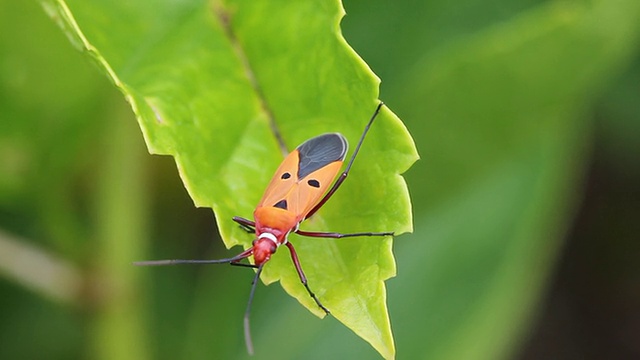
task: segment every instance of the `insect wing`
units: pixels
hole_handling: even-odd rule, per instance
[[[345,157],[348,147],[346,139],[340,133],[331,133],[318,136],[308,140],[303,143],[296,149],[299,153],[298,178],[303,180],[308,175],[336,161],[343,161]]]
[[[258,205],[258,207],[272,207],[279,203],[281,200],[286,199],[287,195],[297,185],[297,176],[299,160],[299,154],[297,149],[287,155],[277,170],[266,189],[261,200]]]
[[[331,133],[315,137],[304,142],[288,155],[275,173],[258,206],[278,207],[293,212],[301,219],[312,209],[329,187],[335,178],[341,167],[348,148],[346,139],[340,134]]]
[[[327,190],[331,185],[342,166],[343,162],[339,160],[331,163],[308,175],[308,176],[301,180],[296,189],[298,201],[293,204],[298,207],[289,209],[297,214],[298,214],[300,219],[303,219],[320,200]]]

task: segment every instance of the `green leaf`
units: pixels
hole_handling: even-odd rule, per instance
[[[339,23],[344,13],[338,1],[217,2],[212,5],[206,1],[172,2],[153,1],[128,4],[105,1],[76,1],[44,1],[45,8],[65,29],[72,42],[89,53],[126,97],[135,111],[150,152],[174,156],[181,176],[196,205],[213,208],[225,245],[250,247],[252,239],[231,221],[233,215],[249,217],[282,156],[270,124],[271,118],[290,149],[312,136],[325,132],[342,132],[353,148],[377,103],[379,81],[340,35]],[[386,306],[385,280],[395,275],[395,265],[391,251],[391,239],[353,239],[345,240],[307,239],[291,236],[312,289],[337,318],[368,342],[386,358],[394,358],[395,351]],[[332,200],[312,219],[302,225],[305,230],[349,232],[370,231],[394,231],[398,234],[412,230],[410,204],[406,186],[401,175],[418,158],[411,138],[398,118],[385,107],[367,138],[348,180]],[[265,269],[262,279],[268,284],[279,280],[285,290],[318,316],[323,315],[301,284],[286,251],[279,251]]]

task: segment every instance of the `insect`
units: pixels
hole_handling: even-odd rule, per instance
[[[288,239],[288,234],[293,233],[307,237],[336,238],[367,236],[392,236],[394,232],[381,232],[343,233],[306,231],[299,229],[299,225],[306,219],[312,216],[330,199],[347,177],[356,157],[371,126],[383,105],[382,101],[376,108],[365,128],[353,153],[343,172],[337,176],[344,162],[348,148],[348,143],[344,136],[338,133],[329,133],[317,136],[304,142],[286,156],[271,180],[253,214],[254,220],[238,217],[233,218],[242,228],[256,236],[250,248],[231,258],[211,260],[162,260],[135,262],[136,265],[152,266],[184,264],[208,264],[229,263],[233,265],[250,267],[258,269],[253,279],[244,318],[244,332],[247,351],[253,355],[253,347],[249,326],[250,311],[257,283],[264,266],[281,245],[285,245],[289,250],[294,265],[302,283],[315,302],[326,314],[330,313],[310,288],[293,245]],[[239,261],[252,256],[254,263],[243,263]]]

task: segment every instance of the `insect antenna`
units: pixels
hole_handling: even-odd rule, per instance
[[[224,259],[204,260],[189,260],[179,259],[161,260],[141,261],[135,262],[132,264],[139,266],[165,266],[169,265],[190,264],[210,264],[229,263],[234,264],[239,261],[252,255],[253,248],[250,248],[233,257]]]
[[[380,111],[384,103],[380,102],[377,106],[367,125],[366,125],[358,143],[345,169],[322,199],[309,211],[305,217],[305,219],[310,217],[322,207],[331,197],[337,190],[347,177],[358,153],[370,128]]]
[[[258,281],[264,265],[264,263],[258,266],[254,264],[239,263],[239,261],[252,255],[253,251],[253,247],[252,247],[233,257],[224,259],[204,260],[188,260],[180,259],[160,260],[142,261],[132,263],[138,266],[163,266],[185,264],[212,264],[229,263],[232,265],[257,268],[256,273],[252,281],[248,302],[244,317],[244,331],[246,347],[249,354],[253,355],[254,351],[250,331],[250,315],[251,307]]]
[[[264,265],[264,263],[257,267],[256,275],[253,279],[250,292],[248,301],[247,306],[244,317],[244,329],[245,341],[247,349],[249,355],[253,355],[254,353],[253,345],[251,337],[250,328],[250,315],[251,307],[255,292],[258,281]]]

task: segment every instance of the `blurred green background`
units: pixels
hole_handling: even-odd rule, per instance
[[[387,283],[389,306],[399,358],[455,359],[640,358],[639,286],[640,182],[640,4],[636,1],[542,1],[522,0],[402,2],[378,1],[344,2],[348,14],[342,23],[345,37],[382,80],[381,97],[411,131],[422,158],[406,175],[413,201],[415,233],[398,237],[394,244],[399,275]],[[241,319],[250,282],[248,272],[230,267],[172,267],[144,271],[130,265],[129,259],[222,257],[227,254],[218,238],[211,210],[195,208],[183,187],[171,157],[149,156],[129,106],[85,54],[79,53],[37,3],[0,0],[0,350],[0,359],[245,358]],[[277,286],[259,287],[252,320],[258,358],[379,358],[376,352],[334,319],[317,320]]]

